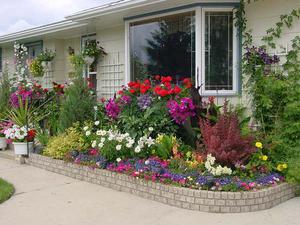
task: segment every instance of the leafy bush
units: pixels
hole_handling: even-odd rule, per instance
[[[5,67],[2,75],[2,79],[0,81],[0,118],[4,116],[2,114],[10,107],[9,105],[10,89],[11,87],[9,79],[9,75],[6,67]]]
[[[210,121],[204,119],[200,120],[200,126],[201,132],[203,139],[204,144],[206,148],[206,154],[210,154],[215,157],[218,163],[228,166],[232,167],[239,162],[245,162],[249,157],[255,150],[253,143],[253,138],[249,136],[242,137],[241,132],[239,126],[239,122],[238,118],[236,114],[228,111],[225,103],[223,114],[219,115],[219,119],[214,126]]]
[[[32,60],[32,61],[29,66],[30,73],[35,77],[42,77],[44,74],[43,65],[42,67],[42,63],[39,59],[36,59]]]
[[[84,145],[81,134],[82,133],[75,128],[69,128],[63,133],[50,139],[47,146],[43,151],[43,155],[51,157],[57,159],[64,159],[64,158],[69,151],[74,150],[82,150]]]
[[[62,101],[60,110],[59,121],[60,131],[63,131],[68,128],[72,126],[75,122],[83,123],[84,121],[93,119],[94,115],[94,107],[96,103],[96,99],[95,96],[88,86],[84,79],[81,77],[77,77],[70,86],[66,88],[64,97]]]

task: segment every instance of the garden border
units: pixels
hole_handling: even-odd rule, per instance
[[[249,212],[268,209],[273,207],[294,197],[296,190],[300,187],[297,185],[292,185],[285,183],[279,185],[254,192],[219,192],[191,189],[162,184],[135,178],[127,175],[99,169],[92,169],[88,167],[66,162],[61,160],[57,160],[36,154],[31,154],[27,161],[30,165],[80,180],[96,184],[119,191],[130,193],[144,198],[156,201],[173,206],[181,208],[199,211],[217,213],[230,213]]]

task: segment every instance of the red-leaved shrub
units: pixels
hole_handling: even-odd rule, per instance
[[[205,119],[201,119],[199,123],[203,140],[205,147],[206,154],[210,154],[216,158],[216,161],[222,165],[230,166],[230,167],[234,166],[238,162],[245,162],[254,151],[256,150],[253,144],[254,138],[250,136],[244,137],[241,134],[238,117],[235,113],[227,111],[226,102],[224,108],[224,112],[219,115],[217,122],[213,124],[209,121]]]

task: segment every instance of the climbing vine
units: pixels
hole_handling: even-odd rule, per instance
[[[291,48],[287,53],[285,57],[268,53],[273,51],[277,48],[276,41],[281,38],[285,29],[290,29],[300,18],[300,8],[294,9],[288,14],[281,15],[277,23],[272,27],[266,31],[266,35],[261,38],[263,44],[259,46],[254,46],[251,31],[247,29],[247,20],[245,16],[245,6],[252,1],[241,0],[239,9],[236,14],[237,22],[236,24],[242,33],[243,39],[243,47],[244,53],[242,61],[242,66],[245,83],[245,89],[251,97],[253,116],[261,127],[260,131],[271,145],[272,159],[275,163],[280,163],[285,161],[289,161],[289,168],[287,176],[289,180],[300,181],[300,98],[300,61],[299,57],[300,49],[300,38],[298,35],[291,40]]]

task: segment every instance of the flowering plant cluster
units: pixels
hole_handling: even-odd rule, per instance
[[[247,60],[254,60],[255,64],[258,65],[271,65],[279,63],[280,60],[278,56],[276,55],[272,55],[272,56],[267,53],[265,48],[252,46],[254,47],[250,48],[246,48],[246,55]]]
[[[232,170],[226,166],[222,167],[223,166],[219,165],[216,167],[214,167],[216,159],[215,157],[214,157],[210,154],[208,154],[207,157],[205,164],[205,168],[206,168],[208,172],[215,176],[227,175],[231,175],[232,174]]]
[[[102,55],[106,55],[107,54],[104,50],[102,46],[101,48],[99,41],[92,40],[88,40],[86,43],[86,45],[82,53],[84,57],[85,56],[93,57],[97,58]]]
[[[1,121],[0,124],[0,137],[5,137],[6,135],[5,136],[5,131],[13,126],[13,123],[10,121]]]
[[[13,125],[12,127],[5,130],[4,133],[7,140],[11,142],[32,142],[34,139],[36,135],[36,133],[35,129],[34,129],[24,126],[21,127],[17,125]]]

